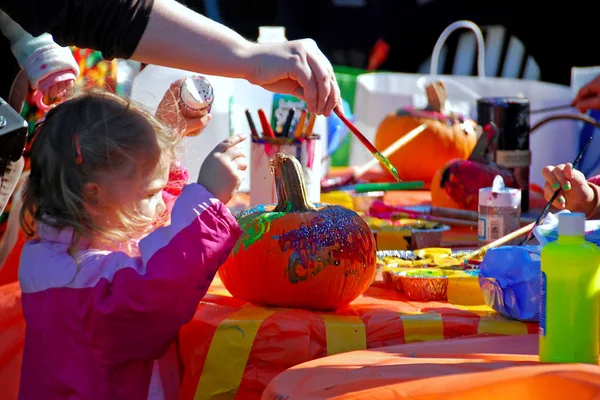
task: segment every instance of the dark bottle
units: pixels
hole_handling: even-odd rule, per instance
[[[530,125],[530,104],[528,99],[522,98],[493,97],[479,99],[477,103],[477,123],[482,126],[492,123],[497,127],[497,139],[490,150],[494,162],[500,166],[510,170],[514,175],[519,183],[522,192],[521,203],[521,211],[526,213],[529,209],[529,179],[531,160],[531,155],[529,139]]]

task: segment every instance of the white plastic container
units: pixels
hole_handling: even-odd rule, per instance
[[[502,177],[498,175],[494,178],[493,187],[483,188],[479,190],[478,234],[479,244],[483,246],[519,229],[520,225],[521,205],[521,190],[513,188],[506,188]]]
[[[295,139],[289,143],[276,143],[263,138],[252,138],[252,157],[250,167],[251,182],[250,187],[250,206],[256,206],[262,204],[268,204],[277,203],[277,199],[274,176],[271,171],[270,160],[279,152],[284,152],[297,158],[301,165],[305,179],[308,200],[314,203],[320,203],[321,162],[319,162],[322,156],[322,140],[317,136],[306,139]]]
[[[281,26],[259,26],[259,35],[257,39],[257,43],[281,43],[287,41],[285,34],[285,27]]]

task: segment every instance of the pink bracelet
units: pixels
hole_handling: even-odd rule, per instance
[[[43,93],[41,90],[37,90],[34,95],[34,97],[37,108],[43,111],[46,111],[50,109],[50,106],[46,105],[43,100]]]

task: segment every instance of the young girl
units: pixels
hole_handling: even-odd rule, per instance
[[[35,237],[24,246],[19,271],[26,331],[19,399],[177,399],[179,386],[178,361],[173,347],[180,327],[191,319],[198,303],[205,294],[218,268],[226,258],[242,232],[225,205],[239,186],[246,162],[242,152],[236,147],[245,137],[235,136],[220,143],[203,163],[196,183],[186,185],[173,206],[169,221],[164,218],[166,207],[161,193],[167,182],[179,137],[178,133],[165,128],[158,120],[114,95],[89,93],[65,102],[49,112],[31,150],[31,170],[24,192],[21,219],[24,229]]]

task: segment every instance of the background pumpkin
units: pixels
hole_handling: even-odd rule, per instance
[[[368,224],[355,212],[337,205],[312,205],[307,199],[301,164],[293,157],[279,152],[272,163],[278,195],[278,204],[257,206],[241,214],[238,218],[243,234],[229,257],[219,270],[219,275],[224,285],[233,296],[260,305],[326,310],[331,310],[345,306],[365,291],[370,286],[376,265],[376,243]]]
[[[430,183],[435,174],[448,161],[456,158],[467,159],[471,153],[477,140],[476,123],[470,119],[446,111],[444,106],[447,95],[442,82],[434,82],[426,87],[428,106],[424,109],[401,109],[385,118],[378,127],[375,139],[375,147],[382,151],[408,132],[422,124],[426,124],[427,128],[407,144],[387,158],[397,169],[401,180],[421,180]]]

